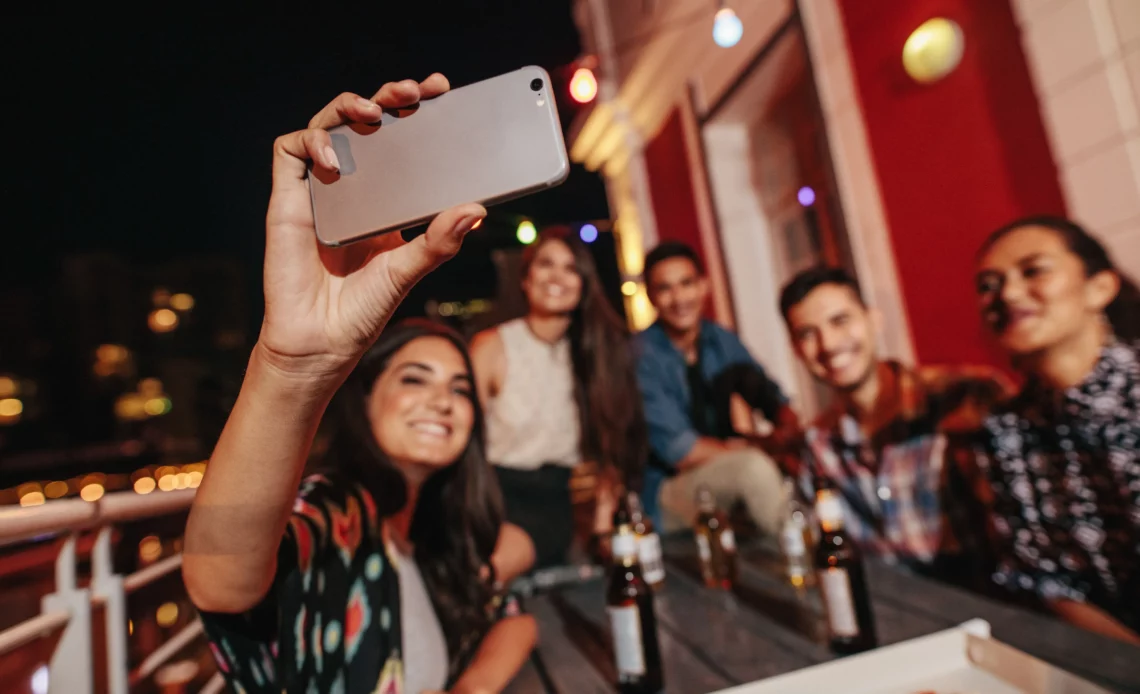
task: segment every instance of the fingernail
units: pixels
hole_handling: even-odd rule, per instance
[[[486,215],[480,214],[475,214],[463,218],[456,228],[456,233],[461,234],[465,234],[478,227]]]
[[[340,166],[338,158],[335,152],[331,146],[325,146],[321,152],[324,163],[327,168],[339,172]]]
[[[361,97],[357,97],[357,102],[359,107],[366,109],[372,110],[378,107],[376,103],[368,99]]]

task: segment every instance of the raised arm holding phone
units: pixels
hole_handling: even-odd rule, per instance
[[[398,553],[414,557],[432,572],[421,584],[452,586],[451,602],[476,614],[482,606],[469,604],[496,578],[509,580],[512,569],[497,565],[499,556],[526,557],[527,550],[509,546],[519,535],[502,530],[497,487],[482,485],[471,461],[482,455],[481,421],[466,352],[444,335],[419,335],[432,349],[388,353],[368,399],[376,445],[385,450],[385,435],[374,414],[408,425],[393,440],[410,442],[416,451],[380,450],[408,480],[402,508],[378,508],[366,485],[302,480],[302,471],[319,423],[331,399],[378,336],[403,297],[418,280],[458,251],[464,237],[487,213],[480,204],[464,204],[437,215],[423,235],[405,244],[398,234],[383,235],[341,248],[325,248],[317,241],[308,179],[310,162],[316,174],[337,174],[340,165],[327,129],[346,123],[378,123],[384,110],[406,107],[448,91],[448,81],[437,73],[420,83],[409,80],[384,85],[371,99],[345,93],[312,118],[308,128],[279,137],[274,144],[272,192],[267,213],[264,274],[265,318],[238,398],[209,463],[187,525],[183,573],[190,596],[203,614],[221,669],[247,691],[306,691],[308,686],[348,693],[450,688],[452,692],[500,691],[525,659],[535,640],[535,624],[529,616],[507,617],[479,634],[445,634],[449,652],[455,643],[482,643],[459,668],[460,654],[450,651],[445,672],[412,673],[398,624],[404,578],[393,584]],[[424,562],[422,547],[410,549],[420,517],[414,512],[418,491],[427,496],[434,471],[455,468],[450,482],[483,508],[481,528],[451,527],[456,511],[444,510],[440,535],[450,534],[456,562],[483,563],[485,580],[469,591],[479,570],[461,577],[448,576],[444,562]],[[434,636],[430,628],[414,634],[417,641]],[[457,619],[440,614],[444,630]],[[345,596],[341,604],[328,604],[329,595]],[[414,356],[401,366],[401,352]]]

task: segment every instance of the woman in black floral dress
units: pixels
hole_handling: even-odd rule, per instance
[[[1065,619],[1086,628],[1140,644],[1140,341],[1140,296],[1135,285],[1116,269],[1103,246],[1078,225],[1063,219],[1043,217],[1018,221],[992,234],[979,255],[977,286],[985,321],[1027,381],[1017,398],[987,419],[985,451],[980,458],[993,494],[993,527],[999,550],[994,580],[1009,591],[1036,595]]]
[[[345,93],[314,118],[309,129],[278,138],[275,148],[265,267],[266,316],[240,393],[196,497],[187,528],[183,572],[189,594],[199,608],[220,668],[235,692],[419,694],[423,691],[488,692],[501,690],[525,660],[537,636],[532,618],[494,609],[494,583],[526,568],[534,552],[518,529],[502,524],[499,491],[483,450],[482,419],[465,344],[459,335],[427,322],[406,324],[387,331],[361,360],[412,283],[458,250],[463,237],[486,213],[476,204],[441,213],[424,235],[404,245],[396,234],[342,249],[318,249],[305,177],[307,161],[333,172],[338,168],[326,129],[346,121],[376,123],[382,107],[395,109],[447,90],[447,80],[437,74],[425,81],[387,84],[370,100]],[[347,377],[342,397],[348,424],[330,451],[328,474],[300,480],[317,425],[331,397]]]

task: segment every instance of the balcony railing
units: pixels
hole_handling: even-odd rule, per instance
[[[63,538],[55,562],[55,591],[42,599],[40,614],[0,632],[0,656],[42,638],[59,636],[49,664],[49,694],[92,694],[96,689],[93,655],[92,610],[99,605],[105,610],[107,693],[128,694],[130,687],[150,678],[163,665],[202,634],[201,622],[195,620],[154,650],[134,669],[129,668],[126,596],[180,569],[182,554],[170,556],[127,576],[115,573],[112,561],[112,534],[116,524],[186,511],[194,497],[194,489],[142,495],[126,492],[108,494],[94,502],[72,499],[53,501],[37,507],[0,509],[0,547],[52,535]],[[92,548],[90,585],[81,588],[77,582],[77,539],[85,532],[94,532],[96,538]],[[211,694],[221,691],[224,685],[221,675],[215,675],[201,691]]]

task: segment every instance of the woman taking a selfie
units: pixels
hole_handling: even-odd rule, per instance
[[[1113,264],[1104,247],[1079,225],[1065,219],[1041,217],[1021,220],[994,232],[980,251],[976,282],[985,322],[1027,380],[1021,392],[1007,407],[987,419],[982,469],[988,474],[993,496],[993,523],[999,549],[995,581],[1013,592],[1032,592],[1063,618],[1085,628],[1140,644],[1140,337],[1140,292]]]
[[[564,563],[574,536],[570,487],[571,469],[584,460],[598,463],[599,477],[595,533],[608,528],[613,510],[613,488],[639,474],[646,452],[646,432],[627,329],[604,295],[594,262],[585,246],[565,229],[547,230],[524,251],[521,282],[528,306],[527,315],[483,332],[475,337],[471,349],[481,398],[488,412],[488,458],[495,464],[503,494],[507,519],[521,527],[534,540],[539,568]]]
[[[502,524],[499,494],[483,453],[482,418],[463,341],[450,330],[419,322],[394,328],[361,360],[410,286],[459,249],[463,237],[486,213],[479,205],[466,205],[440,214],[422,237],[404,245],[396,233],[342,249],[318,249],[306,181],[306,164],[336,171],[327,129],[344,122],[376,123],[382,108],[402,107],[447,90],[447,80],[436,74],[420,84],[409,81],[385,85],[372,100],[344,94],[313,118],[309,129],[281,137],[275,142],[272,191],[267,218],[264,323],[239,395],[196,496],[187,527],[183,572],[188,591],[200,612],[221,670],[236,690],[250,692],[346,692],[499,692],[523,663],[535,641],[535,624],[529,616],[492,619],[493,584],[529,567],[529,547],[518,531]],[[347,424],[331,449],[328,475],[300,480],[317,427],[331,398],[347,377],[342,397]]]

